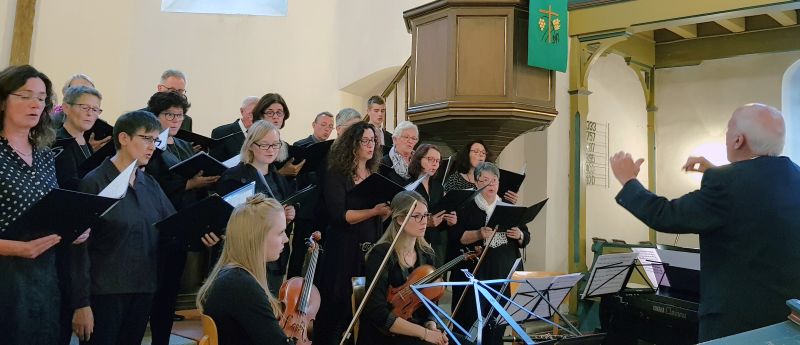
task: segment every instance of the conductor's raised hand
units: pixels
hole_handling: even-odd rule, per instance
[[[706,170],[710,168],[717,167],[703,156],[690,156],[682,167],[682,170],[686,172],[698,172],[702,173],[706,171]]]
[[[293,159],[291,157],[278,171],[278,173],[284,176],[295,176],[299,173],[306,161],[305,159],[297,164],[292,164]]]
[[[616,179],[624,186],[629,181],[636,178],[645,159],[640,158],[634,162],[630,154],[623,151],[620,151],[610,158],[610,165]]]

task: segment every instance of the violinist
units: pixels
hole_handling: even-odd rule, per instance
[[[408,320],[399,317],[393,313],[393,305],[386,300],[389,288],[403,285],[411,272],[422,265],[433,265],[435,258],[434,251],[424,238],[429,215],[426,201],[417,192],[405,191],[395,196],[391,203],[391,222],[385,233],[368,253],[366,259],[366,283],[368,287],[377,278],[375,287],[367,298],[363,312],[360,317],[358,344],[448,344],[447,334],[437,328],[436,322],[425,307],[418,308]],[[376,276],[380,266],[409,211],[411,213],[410,218],[400,234],[393,251],[380,275]],[[417,204],[413,210],[409,210],[415,200]]]
[[[276,261],[288,240],[283,207],[276,200],[268,198],[259,193],[249,197],[245,203],[235,208],[227,224],[226,239],[222,254],[208,278],[198,292],[196,303],[200,311],[214,320],[217,327],[220,345],[259,344],[295,344],[294,340],[287,337],[277,321],[281,314],[280,302],[269,292],[267,281],[266,262]]]

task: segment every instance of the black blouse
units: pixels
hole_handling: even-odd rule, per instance
[[[214,320],[218,331],[219,345],[276,344],[294,344],[295,340],[287,338],[273,311],[267,294],[250,273],[236,266],[222,269],[210,288],[203,306],[203,312]]]
[[[361,324],[358,339],[359,344],[394,344],[423,343],[418,338],[402,335],[391,335],[389,330],[394,323],[398,316],[393,313],[393,306],[387,301],[388,289],[405,284],[407,278],[413,270],[423,265],[434,265],[433,253],[429,253],[416,249],[417,259],[415,265],[412,269],[401,268],[395,255],[390,256],[385,269],[377,279],[375,287],[366,303],[360,319]],[[390,243],[382,243],[375,246],[368,254],[366,260],[366,286],[370,286],[375,278],[379,267],[389,248]],[[427,321],[434,320],[427,309],[422,306],[413,313],[411,322],[422,326]]]
[[[55,158],[56,176],[60,188],[72,190],[78,190],[81,178],[78,171],[78,167],[89,157],[94,153],[90,145],[81,145],[73,140],[68,140],[65,145],[61,146],[62,151]],[[73,139],[72,135],[68,133],[63,126],[57,132],[57,140],[62,140]]]

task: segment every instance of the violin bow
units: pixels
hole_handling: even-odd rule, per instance
[[[451,319],[453,319],[459,310],[471,285],[466,285],[466,286],[457,303],[451,315]],[[487,253],[491,247],[490,245],[485,245],[478,262],[472,272],[472,274],[474,277],[481,265]],[[489,244],[492,242],[496,234],[498,233],[499,225],[497,225],[493,231],[489,241],[485,243]],[[449,329],[451,322],[449,319],[447,326]]]
[[[391,244],[387,253],[384,257],[375,276],[367,290],[346,331],[343,334],[339,345],[344,345],[351,335],[351,331],[354,326],[355,322],[359,317],[362,312],[366,302],[374,289],[377,280],[376,278],[380,276],[385,268],[388,259],[393,252],[397,241],[399,237],[410,218],[418,202],[415,200],[410,207],[406,216]]]

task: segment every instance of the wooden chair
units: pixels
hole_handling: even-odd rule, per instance
[[[200,340],[198,343],[200,345],[218,345],[218,333],[216,325],[214,321],[210,316],[201,313],[201,322],[204,336]]]
[[[513,273],[512,279],[517,280],[536,278],[552,277],[567,274],[562,272],[531,271],[518,271]],[[510,283],[510,291],[512,296],[514,295],[519,287],[520,283]],[[554,314],[552,320],[555,324],[560,324],[561,320],[558,314]],[[559,329],[556,327],[552,327],[552,334],[557,335],[559,334]]]
[[[352,312],[355,316],[356,311],[361,303],[365,295],[366,291],[365,281],[365,277],[352,277],[352,288],[353,292],[351,298],[351,302]],[[353,328],[353,337],[355,343],[357,343],[357,338],[359,327],[359,321],[357,318]]]

